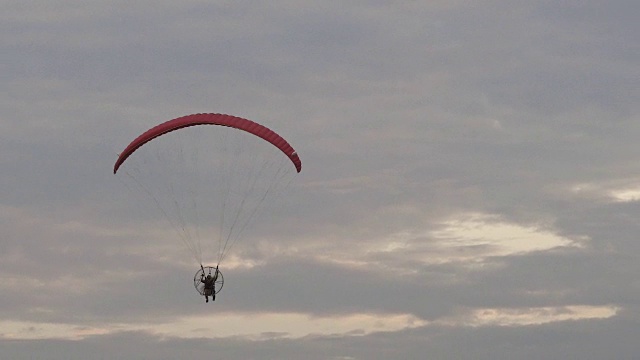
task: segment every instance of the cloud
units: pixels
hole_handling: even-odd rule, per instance
[[[425,3],[351,3],[218,1],[60,2],[5,0],[2,14],[3,96],[0,100],[0,228],[1,348],[9,358],[171,358],[198,357],[312,359],[441,358],[631,358],[637,353],[638,265],[638,126],[637,3],[628,0],[571,2],[440,1]],[[159,122],[190,113],[213,111],[248,117],[280,131],[296,146],[304,164],[286,196],[246,233],[223,268],[227,284],[214,306],[205,307],[191,284],[196,268],[167,224],[139,211],[136,201],[110,172],[117,154],[132,138]],[[203,340],[185,335],[198,328],[212,328],[206,320],[225,323],[232,330]]]
[[[171,322],[147,324],[141,323],[103,323],[92,326],[80,326],[73,324],[7,321],[0,323],[4,331],[1,337],[5,340],[31,340],[54,339],[80,340],[99,335],[112,334],[120,332],[145,332],[161,338],[188,338],[199,339],[206,338],[213,339],[234,337],[257,341],[262,341],[274,339],[332,336],[363,336],[373,332],[390,332],[422,326],[426,323],[412,315],[402,314],[391,315],[361,314],[353,314],[331,317],[312,317],[304,314],[288,313],[220,313],[213,315],[201,315],[179,318]]]
[[[489,325],[502,326],[516,326],[537,325],[559,321],[577,320],[586,319],[604,319],[616,316],[620,309],[615,306],[593,307],[595,306],[567,306],[565,307],[549,307],[524,309],[479,309],[474,311],[474,315],[475,319],[471,322],[470,326],[485,326]]]

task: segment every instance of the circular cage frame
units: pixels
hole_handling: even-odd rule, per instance
[[[216,270],[218,271],[218,277],[214,284],[214,294],[218,294],[222,288],[224,284],[224,277],[221,271],[217,270],[216,267],[204,266],[195,273],[194,278],[194,286],[200,295],[204,296],[204,284],[201,280],[205,274],[210,275],[213,273],[215,274]]]

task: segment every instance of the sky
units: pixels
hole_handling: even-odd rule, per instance
[[[0,167],[0,357],[8,359],[308,359],[313,360],[416,359],[638,359],[640,319],[640,104],[640,2],[630,0],[534,1],[508,0],[448,1],[212,1],[0,0]],[[250,226],[222,266],[225,283],[215,302],[206,304],[193,288],[193,273],[199,268],[163,219],[141,215],[138,200],[111,171],[119,153],[140,133],[164,121],[199,112],[225,113],[251,119],[280,132],[296,149],[304,167],[275,203]]]

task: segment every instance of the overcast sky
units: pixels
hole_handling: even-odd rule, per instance
[[[633,0],[326,1],[0,0],[0,314],[1,359],[306,359],[345,360],[396,359],[640,359],[640,140],[640,2]],[[136,136],[162,121],[197,112],[225,113],[252,119],[280,132],[297,150],[304,166],[276,207],[258,219],[233,252],[224,272],[225,286],[214,303],[205,304],[192,287],[192,277],[198,266],[161,222],[141,217],[135,200],[111,170],[119,152]]]

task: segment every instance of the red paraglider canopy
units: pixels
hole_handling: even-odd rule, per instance
[[[114,175],[119,168],[130,155],[143,145],[157,137],[182,128],[199,125],[217,125],[230,127],[245,131],[261,138],[267,141],[275,146],[285,154],[292,162],[296,168],[297,172],[301,172],[301,161],[296,152],[289,143],[278,134],[264,126],[249,120],[242,118],[224,114],[206,113],[188,115],[165,122],[150,129],[131,142],[119,156],[114,167]]]

